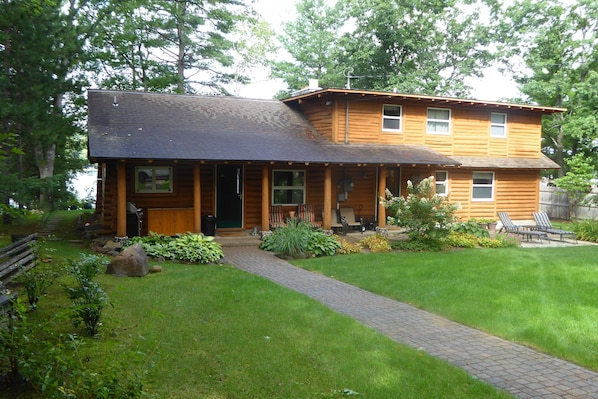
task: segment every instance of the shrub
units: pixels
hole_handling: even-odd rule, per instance
[[[336,251],[337,254],[347,254],[360,253],[362,252],[362,248],[361,244],[357,243],[352,243],[343,238],[339,236],[334,236],[335,239],[339,242],[340,246]]]
[[[474,248],[478,246],[478,238],[474,235],[469,233],[465,233],[453,231],[454,232],[450,232],[447,238],[447,244],[452,247],[465,248]]]
[[[446,197],[437,195],[435,191],[434,176],[422,180],[415,188],[412,182],[408,180],[408,194],[406,198],[401,196],[395,197],[387,190],[386,194],[387,198],[381,198],[380,202],[388,209],[387,218],[389,224],[395,225],[406,228],[409,240],[423,240],[430,248],[442,247],[441,241],[446,237],[450,225],[454,222],[457,205],[449,203]]]
[[[341,243],[332,236],[328,235],[321,231],[315,230],[311,230],[308,234],[308,252],[312,253],[316,256],[331,256],[336,254],[341,247]]]
[[[381,252],[390,252],[392,248],[391,247],[388,238],[380,234],[378,234],[367,237],[360,241],[361,246],[368,248],[372,252],[380,253]]]
[[[171,243],[171,245],[174,249],[175,258],[184,261],[203,264],[215,263],[224,256],[224,254],[220,243],[214,241],[214,237],[201,234],[186,233],[184,234],[179,234]]]
[[[312,228],[310,224],[301,221],[297,219],[291,219],[287,225],[276,229],[269,235],[264,237],[259,247],[264,250],[287,256],[294,257],[307,253],[309,248],[309,238]]]
[[[575,222],[571,226],[571,230],[576,233],[576,235],[579,240],[593,242],[598,242],[598,222],[591,220],[584,220]]]
[[[454,223],[451,227],[451,230],[455,232],[462,233],[470,234],[476,237],[481,238],[487,238],[490,236],[488,230],[480,225],[478,221],[470,220],[471,221]]]
[[[171,237],[151,232],[148,236],[131,238],[126,245],[131,245],[135,243],[139,243],[147,255],[151,257],[173,260],[178,260],[202,264],[214,263],[224,256],[221,244],[215,241],[214,237],[201,234],[189,233],[179,234],[175,237]]]
[[[104,269],[108,261],[95,255],[88,255],[82,254],[80,262],[70,260],[70,273],[74,277],[76,284],[74,287],[66,287],[66,291],[73,304],[73,323],[76,328],[82,322],[91,337],[97,334],[103,309],[108,302],[107,296],[104,291],[97,282],[93,281],[93,278]]]
[[[276,229],[269,235],[264,237],[260,245],[261,249],[286,256],[295,257],[310,253],[316,256],[321,256],[325,255],[330,256],[335,254],[340,247],[340,243],[332,236],[328,235],[321,231],[313,228],[312,224],[296,219],[291,219],[287,225]]]

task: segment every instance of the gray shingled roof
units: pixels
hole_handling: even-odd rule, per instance
[[[89,159],[96,161],[103,159],[142,159],[226,161],[270,161],[328,163],[405,164],[459,165],[456,161],[423,146],[407,146],[355,145],[333,144],[320,135],[303,115],[280,101],[219,97],[130,92],[89,90],[88,95],[88,143]]]

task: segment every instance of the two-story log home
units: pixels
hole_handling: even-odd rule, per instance
[[[302,93],[281,101],[222,97],[91,90],[88,94],[88,155],[91,162],[98,164],[98,193],[96,210],[105,232],[127,236],[130,202],[143,210],[142,236],[150,231],[171,235],[188,231],[200,232],[207,215],[215,215],[218,231],[269,228],[271,205],[282,205],[285,213],[296,209],[298,204],[311,204],[324,229],[336,223],[336,208],[352,208],[356,216],[385,225],[385,209],[378,203],[387,188],[396,195],[406,194],[407,180],[416,182],[429,176],[435,176],[437,192],[460,204],[460,218],[495,218],[498,211],[507,211],[514,219],[530,219],[533,211],[538,211],[540,172],[559,167],[540,152],[542,115],[565,111],[558,108],[406,94],[342,89],[319,89]]]

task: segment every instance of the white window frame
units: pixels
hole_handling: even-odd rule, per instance
[[[448,190],[449,186],[449,175],[448,171],[442,170],[439,170],[435,171],[435,176],[436,194],[439,196],[447,197],[449,192]],[[439,194],[438,190],[439,186],[444,188],[444,192]],[[439,174],[444,174],[444,179],[439,181],[438,176]]]
[[[305,202],[306,195],[307,175],[305,170],[291,169],[276,169],[272,171],[272,188],[271,199],[272,205],[298,205]],[[275,185],[276,180],[276,174],[281,172],[288,173],[303,173],[303,185]],[[302,197],[301,202],[296,203],[284,202],[277,202],[277,198],[276,191],[288,191],[290,190],[295,191],[302,190]]]
[[[173,193],[173,168],[166,166],[135,166],[135,193]],[[160,175],[164,175],[169,177],[169,179],[162,181],[158,180]],[[145,175],[144,179],[140,178]],[[158,173],[158,171],[162,171],[162,173]]]
[[[495,173],[490,171],[474,171],[472,174],[472,201],[479,202],[487,202],[494,201],[495,181]],[[476,178],[476,174],[481,175],[489,175],[491,178],[491,184],[481,183],[475,183]],[[483,197],[476,197],[476,188],[490,188],[490,197],[485,196]]]
[[[403,113],[401,105],[393,104],[383,104],[382,111],[382,130],[392,132],[401,132],[403,123],[402,122],[402,115]],[[398,120],[399,125],[398,129],[389,128],[385,128],[385,121],[393,121]],[[387,107],[391,107],[399,110],[399,116],[393,115],[386,115],[386,111]]]
[[[496,138],[506,138],[507,136],[507,114],[505,113],[496,113],[492,112],[490,118],[491,125],[490,130],[490,136]],[[500,116],[504,118],[504,120],[502,123],[498,123],[493,121],[493,116],[496,116]],[[500,129],[498,128],[502,129],[502,132],[495,132],[495,129]]]
[[[428,107],[426,114],[426,129],[428,134],[449,135],[451,134],[452,120],[452,110],[448,108],[442,108]],[[430,111],[448,111],[448,119],[442,119],[430,118]],[[447,124],[447,131],[442,131],[430,130],[431,124],[434,126]]]

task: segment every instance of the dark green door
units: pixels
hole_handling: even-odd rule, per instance
[[[218,228],[242,228],[243,202],[243,169],[241,165],[218,165],[217,170],[217,196],[216,223]]]

